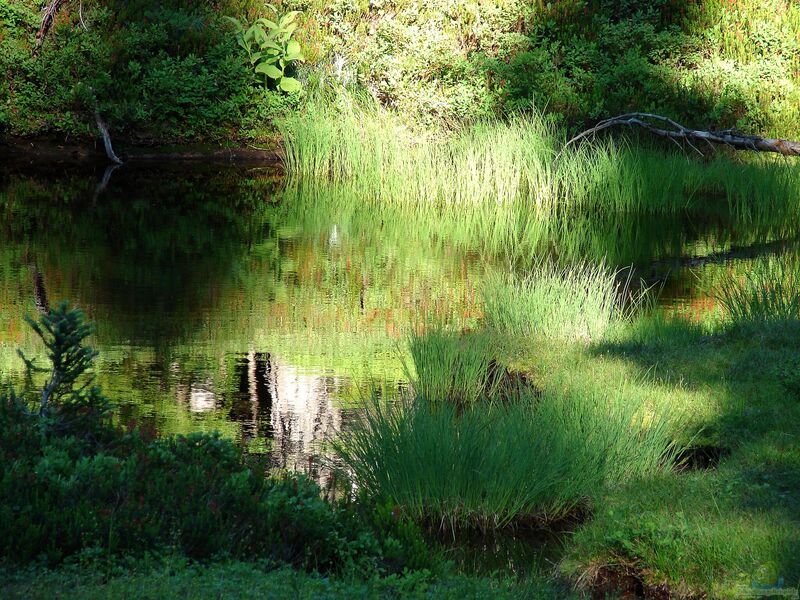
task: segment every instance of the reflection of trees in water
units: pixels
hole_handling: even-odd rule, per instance
[[[49,280],[70,284],[50,289],[52,300],[89,298],[91,304],[108,304],[113,322],[129,338],[140,337],[143,331],[150,337],[178,337],[196,329],[193,316],[215,302],[220,281],[229,282],[252,245],[269,234],[263,207],[272,195],[273,183],[269,177],[243,177],[242,169],[182,169],[176,172],[126,167],[117,171],[99,198],[92,192],[97,173],[87,170],[0,173],[0,235],[6,247],[15,247]],[[183,327],[170,331],[180,321]]]
[[[229,419],[239,424],[242,445],[247,446],[256,441],[269,443],[270,463],[274,468],[307,472],[320,483],[326,483],[331,475],[320,459],[323,453],[322,444],[341,429],[343,412],[333,401],[346,390],[347,382],[344,378],[307,372],[295,366],[281,362],[269,353],[251,351],[238,357],[234,365],[234,389],[229,392],[215,391],[211,382],[201,381],[179,384],[176,388],[177,401],[194,413],[204,413],[227,407]]]

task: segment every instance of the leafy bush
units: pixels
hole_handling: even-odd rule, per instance
[[[231,129],[237,127],[255,92],[250,71],[242,61],[234,41],[224,34],[221,19],[211,7],[189,6],[182,4],[128,3],[122,8],[113,0],[84,1],[81,13],[70,4],[64,5],[38,56],[31,57],[33,38],[38,26],[38,3],[23,0],[14,12],[29,17],[15,19],[11,30],[0,27],[0,70],[4,75],[0,84],[0,109],[6,130],[14,134],[37,134],[55,131],[95,135],[94,112],[95,103],[114,134],[127,134],[137,138],[180,139],[217,138],[230,135]]]
[[[480,3],[464,0],[357,1],[283,0],[277,5],[283,19],[274,20],[253,0],[226,0],[213,4],[174,2],[95,0],[84,2],[81,14],[68,5],[62,11],[37,61],[29,56],[39,21],[39,5],[32,0],[0,2],[0,124],[13,133],[91,132],[94,95],[114,129],[144,137],[171,138],[219,137],[266,131],[272,123],[253,128],[242,121],[253,114],[264,79],[295,91],[300,85],[293,66],[303,55],[309,60],[307,88],[358,88],[392,111],[431,130],[454,129],[473,122],[535,108],[546,111],[575,129],[609,114],[632,110],[660,112],[700,127],[735,127],[750,132],[792,137],[800,135],[800,8],[790,0],[676,2],[665,0],[650,2],[488,0]],[[241,14],[239,38],[249,57],[244,60],[219,15]],[[254,82],[255,68],[265,75]],[[167,76],[175,83],[154,81]]]
[[[276,13],[275,21],[264,18],[257,19],[253,24],[249,25],[229,16],[228,18],[235,28],[235,33],[238,45],[247,52],[248,58],[256,74],[263,74],[265,83],[274,82],[278,89],[288,93],[300,91],[301,87],[300,81],[288,74],[294,71],[294,62],[304,60],[300,44],[292,38],[298,24],[294,21],[299,11],[292,11],[278,17],[276,7],[267,4]]]
[[[428,125],[453,125],[536,106],[579,126],[596,118],[632,110],[662,112],[698,125],[736,126],[744,130],[787,134],[800,131],[796,108],[800,86],[800,72],[797,68],[800,10],[788,0],[724,2],[681,3],[662,0],[655,2],[608,2],[601,0],[569,0],[553,3],[493,0],[480,3],[418,0],[399,3],[390,0],[365,4],[356,2],[288,2],[289,6],[304,7],[321,34],[307,34],[310,43],[319,44],[318,66],[328,70],[331,79],[342,81],[354,77],[385,105]]]

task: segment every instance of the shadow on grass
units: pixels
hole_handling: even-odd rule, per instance
[[[594,357],[607,356],[620,359],[640,372],[658,369],[657,386],[679,381],[690,390],[700,390],[717,401],[716,414],[700,421],[700,438],[724,452],[715,468],[705,471],[687,471],[642,490],[638,498],[619,501],[641,511],[636,517],[644,524],[637,534],[652,537],[653,544],[696,545],[695,557],[705,557],[709,564],[696,566],[712,584],[720,575],[719,568],[749,565],[754,571],[740,574],[743,583],[774,584],[782,579],[788,586],[797,585],[800,577],[800,457],[797,444],[800,428],[800,321],[781,321],[757,323],[730,323],[712,330],[686,320],[676,318],[642,321],[620,340],[599,344],[589,351]],[[613,551],[638,561],[640,547],[622,534],[618,540],[605,539]],[[705,513],[698,530],[680,528],[684,512]],[[665,508],[652,498],[667,492],[661,501],[674,502],[674,515],[653,516],[647,512]],[[708,534],[708,543],[701,549],[704,542],[695,540]],[[648,523],[656,523],[652,531],[645,531]],[[650,557],[659,573],[658,558]],[[727,537],[727,547],[718,543]]]

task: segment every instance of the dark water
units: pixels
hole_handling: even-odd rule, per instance
[[[97,324],[98,380],[118,406],[119,420],[153,427],[163,434],[218,429],[252,451],[268,454],[276,467],[307,470],[323,478],[317,457],[326,438],[349,423],[373,388],[387,398],[399,394],[404,387],[403,337],[411,325],[432,317],[457,326],[474,327],[480,317],[479,285],[493,262],[478,251],[417,230],[414,223],[388,223],[351,211],[346,214],[286,197],[275,174],[262,168],[175,165],[157,169],[125,166],[104,181],[104,168],[0,170],[0,369],[5,379],[20,379],[23,370],[15,348],[34,356],[42,350],[22,319],[44,305],[66,300],[83,308]],[[662,303],[689,312],[708,309],[708,288],[718,274],[754,256],[796,250],[795,237],[775,224],[742,226],[718,215],[597,218],[576,224],[574,246],[584,248],[589,260],[604,258],[613,266],[635,266],[635,276],[662,287]]]

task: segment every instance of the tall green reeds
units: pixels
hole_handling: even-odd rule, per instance
[[[754,261],[744,272],[733,272],[723,279],[716,292],[716,299],[733,322],[756,322],[774,320],[800,320],[800,262],[783,256],[771,256]]]
[[[484,334],[472,334],[466,335],[446,331],[440,327],[435,327],[422,334],[412,334],[409,347],[414,369],[407,368],[407,374],[418,396],[429,399],[443,399],[460,405],[467,404],[492,395],[497,385],[497,369],[492,350],[492,340]]]
[[[800,180],[791,166],[771,158],[739,162],[724,157],[707,162],[692,159],[687,154],[663,151],[605,138],[560,152],[567,135],[550,120],[536,112],[500,120],[479,122],[449,134],[413,129],[390,112],[368,101],[355,101],[344,91],[338,98],[312,100],[304,112],[288,116],[281,125],[285,148],[285,161],[290,180],[313,186],[347,183],[364,203],[399,206],[479,221],[481,233],[513,240],[527,229],[528,220],[566,218],[578,211],[673,213],[686,210],[706,211],[713,204],[728,203],[730,210],[751,214],[769,206],[773,209],[788,205],[797,209]]]
[[[540,263],[526,275],[504,274],[487,278],[482,290],[484,302],[484,323],[494,330],[518,336],[531,336],[572,341],[592,341],[602,337],[615,320],[621,318],[642,304],[643,294],[630,294],[626,280],[621,280],[618,272],[612,271],[601,265],[582,263],[567,267],[560,267],[547,263]]]
[[[670,466],[676,456],[667,418],[638,409],[614,396],[559,396],[547,393],[504,403],[476,403],[460,408],[449,402],[435,403],[419,398],[389,405],[374,402],[362,419],[336,442],[337,451],[352,472],[357,484],[370,493],[392,500],[416,520],[450,528],[468,527],[497,528],[516,523],[554,520],[567,516],[587,498],[597,497],[609,485],[617,485]]]
[[[504,123],[481,123],[448,138],[410,129],[389,112],[368,104],[348,102],[342,98],[335,106],[325,103],[312,105],[306,113],[287,118],[282,126],[288,173],[308,181],[335,183],[344,181],[353,183],[363,198],[387,203],[429,207],[458,206],[505,205],[523,197],[538,205],[547,204],[553,163],[555,131],[544,118],[536,116],[514,119]]]

